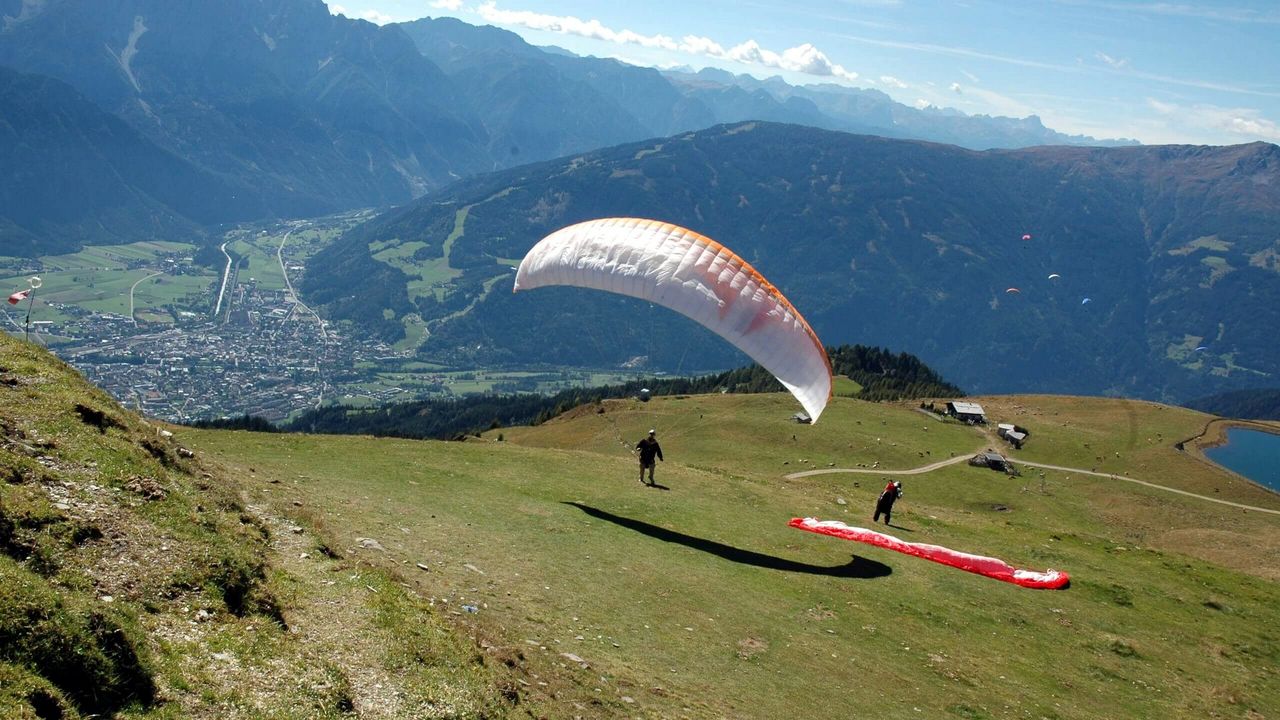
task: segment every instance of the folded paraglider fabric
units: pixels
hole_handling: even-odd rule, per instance
[[[1070,579],[1067,573],[1054,570],[1040,572],[1015,568],[999,559],[966,553],[935,545],[907,542],[893,536],[864,528],[850,526],[838,521],[820,521],[813,518],[794,518],[788,523],[791,527],[838,538],[860,542],[926,559],[970,572],[987,576],[1024,587],[1038,589],[1059,589],[1068,585]]]

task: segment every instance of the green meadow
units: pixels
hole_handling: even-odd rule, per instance
[[[133,308],[137,319],[154,322],[174,322],[174,317],[164,306],[192,307],[201,305],[214,279],[214,274],[156,274],[160,259],[167,255],[190,255],[196,249],[184,243],[153,241],[111,246],[87,246],[77,253],[39,258],[43,268],[38,274],[44,285],[37,291],[32,318],[63,323],[73,320],[74,316],[48,304],[72,305],[94,313],[110,313],[128,317],[130,310],[130,289],[135,287]],[[28,274],[0,277],[0,286],[21,289],[27,286]],[[141,263],[150,267],[137,267]]]
[[[254,280],[259,288],[266,290],[284,290],[286,286],[276,254],[280,239],[270,236],[262,235],[260,236],[246,236],[227,244],[227,250],[237,252],[244,260],[239,269],[238,282],[245,283]]]
[[[788,519],[809,516],[870,527],[873,502],[887,475],[994,446],[991,434],[919,413],[909,404],[875,404],[837,397],[814,426],[789,422],[796,404],[786,395],[715,395],[615,401],[578,409],[540,426],[496,429],[464,443],[180,430],[177,437],[243,484],[247,498],[322,534],[331,545],[392,574],[510,672],[519,698],[515,714],[539,717],[760,718],[813,715],[891,718],[1029,718],[1272,717],[1280,713],[1280,517],[1110,478],[1026,467],[1018,477],[956,463],[924,474],[901,476],[905,491],[887,531],[901,538],[997,557],[1021,568],[1066,570],[1073,579],[1068,589],[1036,592],[896,553],[790,529]],[[1208,415],[1144,402],[1028,396],[981,398],[993,419],[1027,425],[1033,436],[1015,459],[1116,473],[1222,500],[1280,511],[1280,498],[1173,446],[1200,431]],[[665,453],[654,488],[641,486],[630,447],[653,426]],[[785,478],[794,472],[845,468],[872,471]]]

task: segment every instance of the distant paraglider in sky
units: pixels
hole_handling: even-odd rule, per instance
[[[800,402],[815,423],[832,396],[831,363],[819,338],[788,299],[747,262],[722,244],[688,229],[661,221],[632,218],[606,218],[583,222],[559,230],[543,238],[525,255],[517,271],[513,292],[557,285],[584,287],[630,296],[667,307],[705,326],[747,354],[777,378]]]
[[[1024,241],[1028,241],[1032,239],[1032,236],[1029,234],[1023,234],[1021,239]]]
[[[1082,299],[1081,304],[1082,305],[1088,304],[1091,302],[1091,298],[1087,297],[1086,297]]]
[[[1006,294],[1020,294],[1020,289],[1015,287],[1011,287],[1006,290]]]
[[[1197,352],[1201,352],[1206,351],[1208,350],[1207,346],[1199,346],[1195,348],[1196,353]]]
[[[1061,277],[1058,273],[1053,273],[1048,276],[1048,279],[1051,280],[1059,279]]]

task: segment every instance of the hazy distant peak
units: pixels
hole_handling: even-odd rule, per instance
[[[536,46],[543,51],[555,55],[559,55],[569,57],[583,57],[567,49],[558,46],[550,45],[545,46]]]

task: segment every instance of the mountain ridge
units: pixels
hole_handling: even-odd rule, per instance
[[[511,32],[442,17],[380,26],[332,14],[321,0],[229,0],[223,3],[159,0],[0,0],[0,66],[65,82],[104,112],[128,124],[144,141],[172,155],[215,191],[206,199],[168,198],[160,211],[144,197],[121,197],[115,212],[132,220],[111,219],[96,234],[90,223],[72,231],[94,242],[116,242],[122,228],[172,211],[174,225],[212,225],[288,217],[310,217],[356,208],[397,206],[465,176],[629,142],[706,128],[719,122],[770,120],[893,136],[917,136],[972,146],[1060,142],[1101,142],[1052,133],[1036,120],[974,117],[908,108],[875,91],[819,86],[793,87],[779,81],[704,72],[696,83],[679,74],[533,47]],[[40,243],[64,247],[56,229],[16,218],[32,208],[0,203],[0,221],[30,255]],[[52,183],[74,184],[76,176],[105,175],[87,154],[41,169]],[[109,190],[64,196],[65,211],[86,216],[103,211],[95,202]],[[202,194],[188,182],[174,182],[189,197]],[[54,217],[63,209],[35,206]]]
[[[384,337],[396,337],[400,316],[418,312],[432,330],[419,355],[456,363],[557,362],[605,367],[646,355],[657,369],[708,369],[742,364],[708,333],[682,318],[656,315],[636,301],[598,293],[584,306],[571,289],[553,288],[517,297],[491,290],[535,241],[564,225],[606,215],[650,217],[683,225],[730,245],[784,291],[828,345],[854,342],[897,347],[916,355],[971,392],[1043,391],[1173,398],[1259,383],[1278,372],[1264,328],[1280,322],[1280,257],[1269,208],[1280,202],[1280,147],[1263,143],[1217,148],[1186,146],[1099,148],[1054,147],[980,152],[922,141],[903,141],[767,123],[745,123],[632,144],[468,179],[376,220],[316,257],[303,286],[307,292],[331,292],[342,264],[330,258],[372,255],[360,243],[387,248],[414,241],[422,258],[443,258],[446,235],[452,234],[449,262],[464,278],[436,285],[440,292],[405,294],[390,321],[362,317]],[[372,262],[373,277],[415,269]],[[641,327],[626,327],[605,318],[642,317]]]

